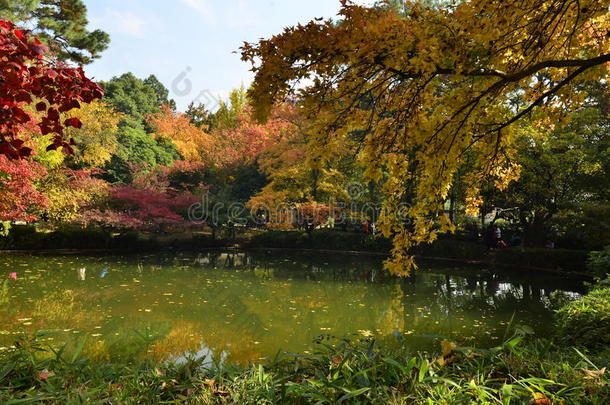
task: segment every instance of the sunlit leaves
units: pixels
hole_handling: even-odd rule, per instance
[[[186,160],[193,161],[202,161],[206,156],[210,154],[213,148],[213,141],[210,135],[191,123],[189,117],[184,114],[174,112],[167,106],[163,106],[160,113],[154,114],[149,117],[149,122],[155,132],[156,136],[164,137],[172,140],[178,151]]]
[[[36,189],[36,183],[47,174],[46,169],[39,163],[22,159],[17,160],[8,158],[0,154],[0,221],[12,221],[16,220],[27,221],[32,221],[37,218],[36,213],[41,207],[45,207],[48,202],[47,197]]]
[[[50,64],[44,60],[46,49],[37,39],[30,38],[26,32],[17,30],[11,22],[0,21],[0,103],[0,154],[13,158],[28,157],[32,151],[24,145],[20,135],[24,125],[32,121],[32,116],[24,110],[25,106],[36,102],[36,110],[42,114],[41,119],[36,122],[43,135],[54,134],[48,149],[65,148],[66,151],[71,151],[71,147],[63,136],[65,127],[77,127],[81,124],[76,120],[69,120],[62,123],[60,119],[60,112],[68,111],[78,106],[80,102],[88,103],[103,96],[102,89],[86,77],[81,68],[71,68],[64,64]]]
[[[516,1],[478,0],[432,8],[410,1],[405,8],[365,7],[344,1],[339,22],[315,21],[286,29],[283,33],[242,48],[243,59],[253,63],[256,79],[250,95],[255,101],[257,116],[265,120],[276,101],[296,91],[309,117],[315,120],[311,143],[320,157],[332,161],[336,139],[353,139],[358,145],[358,156],[368,179],[377,182],[382,180],[382,173],[390,173],[382,187],[385,197],[385,212],[393,213],[400,206],[408,205],[405,220],[393,215],[381,216],[380,230],[395,240],[394,259],[389,267],[395,274],[408,274],[413,262],[408,250],[413,244],[432,241],[437,228],[451,229],[450,225],[441,223],[441,214],[455,175],[470,154],[476,158],[466,178],[469,212],[476,213],[481,202],[479,189],[490,178],[500,190],[518,177],[520,168],[510,160],[514,154],[515,123],[541,108],[540,125],[559,126],[565,121],[565,110],[577,108],[584,101],[573,89],[579,82],[607,78],[608,71],[604,64],[610,63],[610,39],[607,35],[609,1],[560,2],[541,0],[525,3]],[[510,104],[516,94],[525,102],[521,105]]]
[[[74,110],[69,113],[69,120],[73,120],[77,119],[82,125],[79,130],[77,125],[66,129],[66,136],[74,140],[75,146],[74,145],[75,153],[69,158],[78,166],[83,166],[91,168],[99,168],[109,161],[118,148],[118,142],[117,138],[118,126],[122,116],[107,104],[101,101],[97,101],[92,103],[83,105],[78,109]]]
[[[57,169],[49,172],[47,176],[42,180],[39,189],[43,192],[47,199],[48,203],[44,210],[45,217],[49,220],[58,223],[67,223],[74,222],[79,218],[83,211],[105,199],[108,193],[108,184],[103,180],[93,177],[91,171],[83,170]]]

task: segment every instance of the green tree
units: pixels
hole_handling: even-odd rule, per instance
[[[71,61],[81,65],[88,64],[100,57],[101,53],[107,48],[110,42],[110,37],[106,32],[99,30],[88,31],[87,9],[82,0],[0,0],[0,17],[14,22],[32,30],[34,34],[49,47],[56,58],[63,61]]]
[[[572,113],[568,124],[561,128],[554,128],[552,124],[546,128],[535,127],[527,123],[522,126],[521,133],[516,143],[517,150],[516,161],[522,168],[522,174],[518,180],[510,184],[506,190],[499,192],[490,185],[486,194],[486,206],[507,210],[505,216],[519,224],[527,244],[541,245],[546,238],[576,231],[565,227],[575,228],[576,224],[586,222],[585,217],[603,208],[610,196],[610,138],[607,134],[610,127],[610,116],[607,109],[608,101],[607,85],[603,84],[589,85],[586,93],[588,101],[584,107]],[[606,218],[606,229],[610,228]],[[562,220],[556,221],[559,216]]]
[[[119,146],[116,152],[106,167],[106,177],[109,181],[128,184],[132,181],[132,169],[139,167],[153,168],[159,165],[171,166],[174,161],[181,158],[172,140],[162,137],[156,137],[152,135],[154,130],[149,123],[149,118],[152,114],[160,113],[162,104],[172,106],[173,101],[168,99],[169,91],[153,74],[143,81],[131,73],[127,73],[103,83],[106,91],[104,101],[123,114],[118,137]]]
[[[105,89],[105,94],[104,101],[113,106],[118,111],[128,116],[122,121],[122,126],[131,126],[137,128],[139,124],[144,125],[148,132],[152,132],[152,129],[147,126],[146,119],[148,115],[159,112],[161,104],[171,104],[167,97],[169,92],[158,80],[153,74],[144,80],[138,78],[131,73],[126,73],[120,76],[112,78],[110,81],[101,83]]]
[[[248,99],[247,92],[244,86],[241,87],[230,92],[228,101],[220,100],[219,108],[216,112],[214,122],[216,127],[220,129],[226,129],[235,127],[238,123],[237,120],[248,104]]]
[[[171,140],[161,137],[154,138],[141,127],[124,126],[119,130],[118,139],[119,146],[117,151],[105,168],[106,172],[104,176],[106,179],[114,183],[130,184],[132,180],[132,171],[137,168],[153,168],[160,165],[165,166],[171,166],[173,162],[181,158],[174,145]]]
[[[192,124],[199,128],[208,129],[208,130],[214,128],[215,124],[215,114],[206,108],[205,104],[201,103],[196,104],[192,101],[188,106],[184,114],[189,117],[191,124]]]
[[[174,112],[176,109],[176,104],[174,100],[169,98],[169,91],[158,79],[155,75],[151,75],[143,81],[145,85],[154,89],[157,96],[157,105],[168,105]]]
[[[238,127],[238,119],[245,110],[248,105],[247,91],[244,86],[231,91],[227,100],[219,100],[219,108],[214,112],[210,111],[205,104],[201,103],[196,104],[192,102],[189,104],[185,113],[190,119],[192,124],[200,128],[210,131],[218,129],[223,130]]]

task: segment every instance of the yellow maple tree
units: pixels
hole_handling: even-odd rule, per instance
[[[118,148],[117,133],[118,135],[118,125],[123,116],[122,114],[115,111],[113,107],[101,101],[96,101],[89,104],[82,104],[80,108],[72,111],[68,114],[66,114],[66,118],[78,118],[82,123],[82,129],[70,128],[66,129],[65,134],[68,139],[72,138],[75,142],[74,154],[68,157],[78,165],[93,168],[103,167],[111,158]]]
[[[515,124],[526,117],[539,127],[558,126],[564,123],[567,110],[576,108],[584,101],[580,93],[571,90],[584,81],[608,79],[610,58],[609,13],[610,0],[534,0],[526,2],[514,0],[481,0],[446,2],[441,6],[433,7],[409,1],[398,11],[390,7],[365,7],[343,0],[339,21],[316,21],[286,29],[282,34],[242,47],[242,58],[252,63],[256,78],[249,95],[255,102],[258,118],[264,119],[276,101],[296,92],[309,116],[316,119],[311,142],[322,158],[331,159],[338,140],[346,139],[358,145],[358,157],[369,181],[380,182],[385,198],[378,229],[394,240],[393,258],[385,265],[393,274],[406,275],[416,266],[409,250],[414,244],[433,241],[438,230],[451,228],[443,214],[443,206],[455,174],[462,164],[467,153],[476,156],[476,162],[466,179],[470,212],[477,212],[481,184],[492,177],[500,188],[517,176],[519,168],[512,163]],[[516,106],[510,102],[517,95],[526,103]]]

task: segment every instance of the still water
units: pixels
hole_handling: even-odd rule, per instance
[[[538,334],[546,334],[552,320],[551,304],[556,294],[575,296],[584,290],[581,281],[531,273],[496,273],[481,267],[422,262],[416,276],[408,279],[390,279],[382,269],[382,258],[358,255],[259,251],[251,252],[210,251],[202,253],[111,256],[73,255],[0,255],[0,346],[4,349],[13,343],[16,335],[50,329],[49,344],[76,347],[85,339],[84,354],[98,360],[131,361],[148,357],[158,359],[178,359],[191,352],[242,363],[273,356],[280,351],[308,352],[316,336],[326,334],[337,336],[372,336],[382,340],[409,339],[414,346],[425,347],[441,335],[461,343],[487,345],[500,342],[510,322],[531,326]]]

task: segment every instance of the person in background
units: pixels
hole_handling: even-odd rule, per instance
[[[369,232],[369,227],[370,221],[367,220],[361,223],[361,229],[362,233],[368,234]]]
[[[500,228],[498,226],[495,230],[495,237],[497,241],[501,240],[502,238],[502,233]]]
[[[376,233],[376,226],[375,222],[370,222],[369,225],[369,233],[373,235],[377,234]]]

